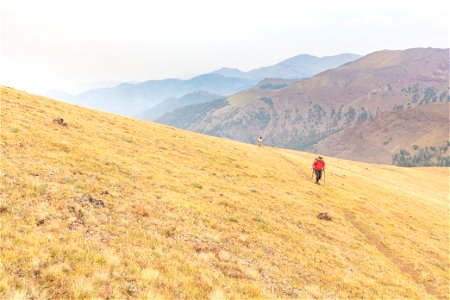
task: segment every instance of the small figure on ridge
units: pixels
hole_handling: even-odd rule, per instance
[[[260,146],[261,148],[262,145],[262,141],[263,143],[262,138],[261,136],[260,136],[257,141],[259,147]]]

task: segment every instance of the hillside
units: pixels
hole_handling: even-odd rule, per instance
[[[4,87],[1,91],[0,258],[0,298],[199,298],[393,298],[448,299],[449,267],[448,168],[404,168],[355,162],[326,157],[327,168],[325,185],[317,186],[311,182],[311,163],[314,155],[290,150],[256,146],[180,130],[166,126],[86,109]],[[332,221],[320,220],[315,216],[324,210],[334,217]],[[64,118],[64,123],[53,122],[57,118]]]
[[[425,147],[439,147],[447,144],[450,139],[449,134],[449,103],[442,103],[440,104],[419,106],[411,109],[392,112],[387,112],[381,113],[372,119],[358,122],[333,135],[322,140],[317,144],[312,146],[308,149],[320,153],[345,158],[351,158],[354,160],[388,164],[393,163],[393,155],[400,153],[401,150],[406,150],[415,154]],[[436,164],[438,162],[431,161]]]
[[[262,80],[266,78],[300,79],[310,77],[327,70],[335,68],[344,64],[358,59],[360,55],[346,53],[331,56],[319,57],[307,54],[303,54],[292,57],[282,61],[274,65],[270,66],[253,69],[247,72],[244,72],[235,68],[222,68],[213,72],[213,74],[220,74],[224,76],[257,80]]]
[[[212,93],[201,91],[197,91],[183,96],[178,98],[171,98],[167,99],[153,107],[135,116],[144,120],[154,120],[161,116],[165,114],[173,111],[180,108],[190,105],[203,103],[207,102],[221,98],[224,98],[224,96]]]
[[[162,123],[202,133],[229,138],[249,143],[253,142],[256,136],[262,135],[268,145],[297,149],[305,149],[334,134],[361,121],[370,120],[382,112],[396,112],[424,105],[448,102],[449,70],[449,49],[417,48],[399,51],[378,51],[332,70],[326,71],[311,78],[297,81],[279,89],[262,89],[259,85],[228,97],[226,103],[217,101],[206,110],[204,106],[192,107],[163,116],[157,120]],[[372,156],[367,153],[363,160],[374,162],[383,161],[384,154]],[[342,152],[334,154],[350,159],[346,154],[351,152],[350,148],[342,148]],[[183,125],[178,122],[178,116],[183,116]],[[400,127],[394,134],[403,135]],[[411,127],[419,127],[421,124],[411,124]],[[380,142],[384,142],[388,137],[383,136]],[[445,141],[446,135],[439,138]]]

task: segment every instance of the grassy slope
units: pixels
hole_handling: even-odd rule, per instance
[[[448,297],[448,220],[448,169],[407,169],[327,158],[326,186],[316,186],[311,181],[310,165],[313,155],[294,151],[255,146],[178,130],[164,126],[77,107],[7,88],[1,88],[0,298],[39,297],[212,297],[295,297],[300,298],[321,297],[406,297],[411,298]],[[83,193],[104,201],[104,208],[80,200]],[[332,222],[318,220],[315,214],[326,210],[335,217]],[[62,116],[69,126],[63,127],[51,121]]]

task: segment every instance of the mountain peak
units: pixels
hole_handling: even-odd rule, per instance
[[[211,73],[212,74],[219,74],[228,77],[242,78],[247,79],[251,79],[247,77],[245,72],[242,71],[237,68],[233,68],[223,67]]]
[[[242,72],[241,70],[237,68],[223,67],[211,73],[217,73],[229,71],[232,72]]]
[[[212,73],[232,77],[244,78],[256,80],[261,80],[265,78],[303,79],[302,78],[310,77],[328,69],[337,67],[360,57],[359,55],[353,54],[341,54],[333,56],[323,57],[319,57],[308,54],[301,54],[282,61],[274,65],[253,69],[247,72],[244,72],[236,68],[230,68],[224,67],[218,70],[212,72]]]

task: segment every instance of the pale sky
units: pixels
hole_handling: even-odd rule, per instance
[[[317,0],[313,1],[287,0],[163,0],[159,1],[119,0],[1,0],[1,32],[0,84],[38,93],[50,89],[68,90],[78,84],[99,81],[139,81],[168,78],[188,78],[226,66],[247,70],[258,67],[271,65],[298,54],[309,54],[321,56],[349,53],[364,54],[383,49],[404,49],[418,47],[449,48],[450,10],[446,0],[379,0],[373,1],[351,0]]]

